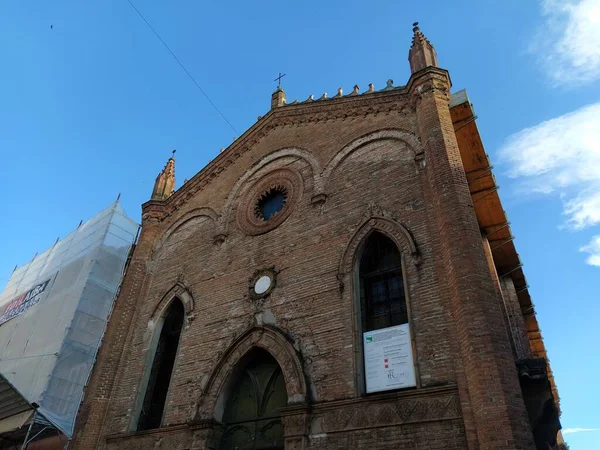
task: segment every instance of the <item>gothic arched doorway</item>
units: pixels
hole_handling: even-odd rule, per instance
[[[222,450],[284,450],[282,423],[278,410],[287,405],[287,395],[284,378],[280,367],[277,362],[267,351],[260,349],[255,349],[244,358],[229,384],[230,391],[223,415],[224,432],[220,448]]]

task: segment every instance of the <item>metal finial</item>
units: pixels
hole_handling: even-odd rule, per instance
[[[419,31],[419,22],[414,22],[413,25],[413,32],[415,32]]]
[[[176,152],[175,148],[173,151],[172,149],[172,158],[174,158]]]
[[[278,74],[280,75],[273,80],[278,82],[278,88],[281,88],[281,78],[282,78],[287,75],[285,74],[280,73]]]

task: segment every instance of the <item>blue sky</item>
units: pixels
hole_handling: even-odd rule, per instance
[[[236,129],[222,120],[126,0],[1,0],[0,5],[0,150],[3,161],[3,213],[0,222],[0,284],[5,284],[15,264],[21,265],[114,200],[120,191],[127,213],[139,221],[141,203],[148,200],[155,178],[173,149],[177,149],[177,180],[190,178],[268,110],[276,74],[283,72],[288,101],[335,93],[338,86],[349,92],[356,83],[364,90],[371,81],[380,89],[390,77],[400,86],[409,79],[407,55],[411,39],[411,23],[416,20],[437,50],[440,65],[450,71],[455,91],[466,87],[479,118],[478,125],[495,170],[505,208],[512,225],[561,396],[566,440],[574,450],[600,449],[600,431],[579,431],[600,428],[600,391],[594,381],[600,369],[600,293],[600,0],[425,1],[421,2],[371,1],[232,2],[177,0],[166,2],[139,0],[133,1]]]

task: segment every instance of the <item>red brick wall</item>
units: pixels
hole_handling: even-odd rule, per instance
[[[409,88],[309,105],[285,106],[273,111],[167,201],[145,204],[142,234],[113,313],[78,422],[76,449],[103,448],[109,435],[109,448],[148,448],[149,444],[172,448],[210,448],[210,432],[199,431],[199,421],[211,420],[219,386],[214,380],[225,355],[231,354],[234,342],[251,327],[267,325],[283,336],[278,358],[288,381],[305,378],[306,398],[293,400],[312,407],[298,416],[296,429],[305,429],[289,448],[365,449],[380,448],[533,448],[497,292],[488,268],[448,110],[446,72],[429,69],[412,79]],[[362,371],[352,273],[344,270],[342,261],[353,235],[373,217],[384,217],[379,223],[408,230],[419,252],[411,256],[410,238],[399,232],[395,239],[403,251],[419,388],[364,397],[357,373]],[[186,287],[193,296],[175,365],[163,421],[167,429],[131,435],[137,401],[156,319],[169,299],[164,296],[177,285]],[[302,195],[288,219],[279,227],[263,235],[247,236],[237,225],[238,200],[259,177],[280,168],[295,170],[303,177]],[[255,271],[269,266],[277,271],[277,285],[268,298],[254,301],[249,296],[249,281]],[[311,201],[317,193],[328,196],[323,204]],[[275,152],[280,155],[255,172]],[[213,238],[227,234],[221,245]]]

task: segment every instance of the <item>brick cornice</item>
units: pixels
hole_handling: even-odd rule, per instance
[[[406,86],[409,91],[416,85],[418,80],[424,77],[440,77],[446,79],[451,86],[451,81],[449,73],[447,70],[437,67],[430,66],[416,72],[412,74]]]
[[[446,70],[435,67],[427,67],[411,75],[409,82],[410,90],[410,104],[416,109],[417,102],[425,96],[432,94],[441,95],[446,101],[450,102],[450,89],[452,85],[449,74]]]

